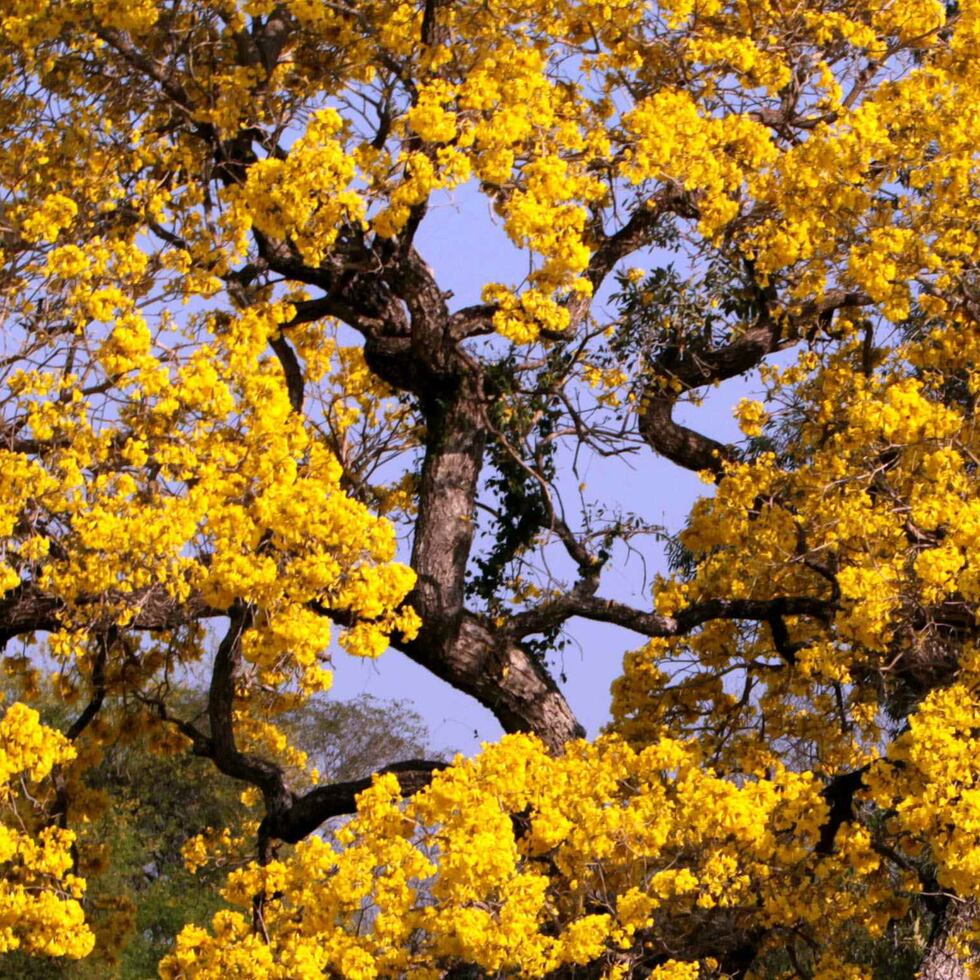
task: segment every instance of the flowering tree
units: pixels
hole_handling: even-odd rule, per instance
[[[457,976],[768,977],[965,976],[974,955],[980,894],[980,662],[975,613],[980,596],[977,275],[980,4],[929,0],[765,2],[247,0],[8,0],[0,14],[3,301],[0,634],[25,681],[43,645],[65,699],[80,706],[68,740],[98,742],[124,727],[211,760],[218,772],[249,786],[261,808],[250,862],[230,875],[223,895],[234,907],[184,932],[160,967],[165,977]],[[378,657],[389,645],[493,711],[508,735],[472,761],[403,760],[370,780],[320,784],[274,722],[328,686],[332,631],[347,655]],[[672,548],[674,571],[642,606],[610,598],[608,580],[628,549],[650,551],[657,529],[588,495],[568,462],[578,455],[658,454],[712,484]],[[522,283],[486,282],[479,305],[456,306],[416,244],[431,202],[464,185],[484,195],[530,270]],[[614,690],[610,731],[590,744],[557,683],[550,656],[575,618],[619,625],[637,636]],[[759,367],[766,396],[735,408],[746,440],[730,446],[674,421],[677,402]],[[210,675],[207,711],[189,718],[172,693],[190,665]],[[70,828],[82,787],[79,760],[62,776],[51,818]],[[357,812],[331,839],[313,834],[327,818]],[[594,301],[612,283],[615,310]]]

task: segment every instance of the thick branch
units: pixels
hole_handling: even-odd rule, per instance
[[[797,343],[805,329],[811,324],[822,321],[839,309],[865,305],[871,300],[863,294],[841,290],[829,293],[820,300],[806,304],[791,318],[774,319],[768,311],[767,297],[760,288],[759,297],[762,310],[755,326],[747,330],[731,343],[713,350],[692,353],[686,348],[672,346],[661,354],[651,369],[651,381],[644,393],[638,421],[639,431],[651,448],[676,464],[691,470],[712,472],[719,478],[723,473],[724,461],[732,456],[731,448],[674,421],[673,410],[681,393],[735,377],[757,366],[769,354]]]
[[[106,595],[75,600],[74,606],[83,611],[104,604],[113,606],[118,602],[125,602],[135,610],[127,629],[154,631],[172,629],[193,621],[225,615],[221,611],[211,608],[198,596],[193,596],[182,602],[175,599],[159,586],[153,586],[125,595],[110,593]],[[64,600],[43,591],[31,583],[24,583],[0,597],[0,649],[12,638],[40,631],[51,632],[61,628],[66,607]]]
[[[854,818],[854,799],[857,793],[864,788],[863,778],[869,767],[865,766],[860,769],[840,774],[833,778],[821,792],[829,807],[828,819],[820,828],[820,838],[816,848],[816,853],[823,855],[833,854],[837,833],[843,824],[851,822]]]
[[[631,254],[650,245],[654,242],[659,227],[665,216],[673,214],[687,219],[697,219],[699,212],[689,194],[678,184],[668,184],[662,188],[654,198],[639,205],[621,228],[611,234],[601,234],[591,257],[586,274],[596,291],[619,261]]]
[[[267,814],[274,814],[289,808],[293,798],[286,784],[284,771],[280,766],[256,756],[241,752],[236,745],[234,719],[235,677],[241,661],[241,643],[243,635],[251,623],[252,611],[242,604],[233,608],[229,615],[229,627],[216,652],[208,697],[208,715],[211,733],[210,742],[211,757],[220,771],[233,778],[248,782],[262,790]]]
[[[494,332],[493,318],[497,310],[497,306],[493,304],[480,304],[472,306],[465,307],[453,313],[450,319],[450,329],[453,340],[457,341],[469,337],[490,334]]]
[[[284,336],[281,333],[270,341],[270,345],[277,357],[284,372],[290,404],[293,411],[298,413],[302,411],[305,386],[301,367],[297,355]]]
[[[584,731],[548,670],[518,642],[472,613],[464,613],[451,642],[442,642],[424,627],[417,640],[406,643],[395,640],[393,645],[415,661],[457,689],[473,697],[490,710],[507,732],[532,732],[553,750],[558,752],[567,741],[584,736]]]
[[[356,812],[356,796],[372,786],[372,776],[362,779],[319,786],[294,799],[292,805],[284,811],[266,816],[259,828],[259,838],[273,838],[292,844],[302,840],[330,818]],[[411,796],[427,786],[435,773],[447,767],[447,762],[426,760],[406,760],[379,769],[377,774],[396,773],[403,797]]]
[[[113,628],[97,637],[97,648],[91,672],[91,679],[92,694],[86,706],[65,733],[67,738],[74,743],[102,709],[106,693],[106,667],[109,651],[116,641],[117,631]],[[71,803],[64,766],[56,766],[53,775],[53,781],[55,789],[55,799],[49,818],[52,825],[64,828],[68,827],[68,816]],[[77,851],[73,844],[72,849],[73,866],[77,864]]]
[[[106,667],[109,651],[116,641],[119,632],[112,627],[109,631],[97,637],[97,651],[93,663],[90,680],[92,691],[90,699],[80,714],[66,731],[66,737],[72,741],[76,740],[101,710],[106,694]]]
[[[442,630],[453,630],[463,609],[466,568],[473,542],[475,501],[486,439],[483,421],[482,394],[474,377],[463,376],[453,391],[433,392],[425,406],[427,419],[426,446],[419,487],[419,507],[412,553],[412,565],[419,578],[412,602],[423,620]]]
[[[521,637],[553,628],[573,616],[617,625],[652,638],[665,638],[681,636],[712,620],[749,620],[770,622],[774,617],[795,616],[811,616],[827,622],[836,608],[831,601],[810,596],[782,596],[769,599],[712,599],[694,603],[672,616],[639,610],[618,601],[585,594],[567,593],[511,618],[505,628],[512,636]]]
[[[672,418],[677,396],[647,393],[644,398],[642,410],[638,422],[639,432],[654,451],[679,466],[698,472],[710,472],[719,480],[723,474],[725,461],[731,458],[732,452],[730,447],[677,422]]]

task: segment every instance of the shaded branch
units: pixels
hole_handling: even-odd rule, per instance
[[[97,636],[97,651],[93,663],[90,680],[92,688],[92,694],[84,709],[66,731],[66,737],[71,741],[75,741],[88,726],[100,711],[104,702],[106,693],[106,667],[109,651],[118,640],[118,629],[112,626],[108,631]]]
[[[81,597],[73,601],[72,608],[83,612],[90,608],[97,610],[102,605],[113,607],[123,602],[133,609],[133,615],[126,629],[153,631],[173,629],[190,622],[226,615],[223,611],[208,606],[198,594],[179,601],[159,586],[150,586],[124,595],[112,592],[92,597]],[[12,638],[36,632],[53,632],[65,626],[64,615],[68,608],[64,600],[45,592],[29,581],[9,591],[0,598],[0,649]],[[99,623],[87,624],[94,629],[99,628]],[[106,623],[101,628],[106,629],[112,623]]]
[[[858,792],[864,788],[864,776],[870,767],[865,765],[859,769],[841,774],[833,778],[821,792],[829,807],[828,819],[820,828],[820,837],[816,849],[816,854],[827,855],[833,854],[837,832],[843,824],[851,822],[854,818],[854,798]]]
[[[101,710],[106,694],[106,667],[109,651],[117,641],[118,635],[115,626],[105,633],[99,634],[96,639],[97,647],[91,674],[92,695],[85,707],[64,734],[72,742],[76,741]],[[49,815],[50,825],[67,828],[69,811],[71,803],[64,766],[59,765],[53,770],[52,779],[55,790],[54,802]],[[77,866],[77,849],[73,842],[71,850],[73,866]]]
[[[298,413],[302,411],[305,387],[302,370],[296,353],[281,332],[270,340],[270,344],[279,361],[284,373],[290,405],[293,411]]]
[[[330,818],[356,812],[356,796],[372,786],[373,776],[361,779],[318,786],[301,796],[294,797],[291,805],[284,811],[266,816],[259,827],[259,838],[282,840],[287,843],[296,843],[310,834]],[[383,767],[376,774],[394,773],[397,777],[403,798],[411,796],[428,786],[436,772],[450,765],[444,761],[421,760],[407,760]]]
[[[216,652],[208,695],[207,711],[210,728],[210,756],[219,770],[232,778],[248,782],[261,790],[267,813],[276,813],[291,806],[292,796],[286,784],[284,768],[252,754],[240,752],[236,742],[234,718],[235,678],[241,662],[241,643],[245,632],[251,626],[252,610],[239,602],[229,611],[229,627]]]

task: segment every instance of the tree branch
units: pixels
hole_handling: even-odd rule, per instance
[[[301,796],[295,797],[289,808],[279,813],[267,815],[260,825],[259,836],[294,843],[306,837],[330,818],[356,812],[356,796],[373,784],[373,776],[361,779],[318,786]],[[421,760],[407,760],[381,768],[377,774],[396,773],[403,798],[411,796],[428,786],[434,774],[450,765],[444,761]]]
[[[712,472],[718,480],[723,474],[725,460],[733,457],[733,449],[674,421],[673,410],[682,393],[741,375],[759,364],[767,355],[798,343],[806,328],[840,309],[867,305],[871,300],[865,294],[840,290],[832,291],[819,300],[808,302],[791,317],[774,318],[770,313],[768,292],[761,287],[756,287],[761,310],[755,325],[727,345],[706,351],[690,352],[688,348],[674,345],[666,349],[651,366],[651,379],[642,396],[638,424],[640,433],[653,450],[678,465],[691,470]]]
[[[712,620],[750,620],[768,622],[774,618],[793,615],[813,617],[825,622],[829,621],[835,609],[833,601],[807,596],[780,596],[769,599],[751,600],[710,599],[690,605],[672,617],[639,610],[618,601],[585,594],[568,593],[511,617],[505,628],[513,637],[522,637],[552,628],[570,618],[577,617],[621,626],[651,638],[666,638],[682,636]]]

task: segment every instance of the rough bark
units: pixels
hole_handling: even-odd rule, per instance
[[[486,440],[481,393],[473,378],[464,376],[451,390],[428,397],[424,408],[428,425],[411,562],[419,579],[411,600],[425,624],[430,622],[433,628],[427,632],[427,641],[441,645],[450,644],[458,631],[464,606],[465,573],[473,541],[476,494]]]
[[[937,915],[917,976],[918,980],[969,980],[967,965],[955,949],[956,940],[969,928],[976,915],[976,904],[948,897]]]
[[[534,733],[556,752],[567,740],[584,736],[584,730],[546,668],[517,642],[510,639],[505,631],[493,628],[479,617],[466,612],[449,642],[432,639],[433,630],[424,628],[418,639],[409,643],[396,643],[397,647],[418,663],[459,690],[472,696],[492,712],[506,732],[524,731]]]
[[[482,391],[477,377],[467,370],[453,387],[426,398],[424,405],[428,426],[411,563],[419,582],[408,600],[420,614],[423,626],[416,640],[398,645],[408,656],[456,688],[471,695],[494,713],[506,731],[532,731],[556,751],[569,739],[585,733],[547,670],[517,643],[465,610],[465,578],[473,543],[475,504],[487,436]]]

